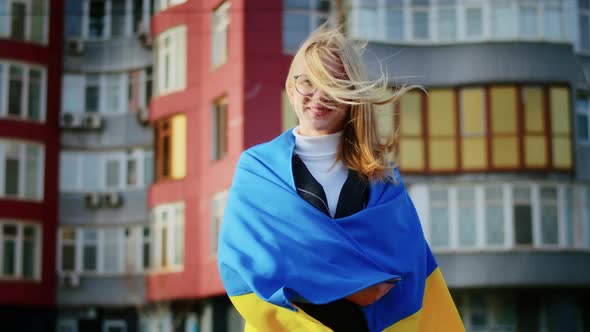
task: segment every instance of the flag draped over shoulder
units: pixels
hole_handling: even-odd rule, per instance
[[[329,331],[331,330],[295,306],[291,301],[306,301],[317,304],[323,304],[340,299],[377,283],[397,279],[396,286],[377,302],[362,308],[371,331],[465,331],[443,278],[425,239],[414,207],[397,172],[392,175],[397,177],[397,184],[382,182],[371,183],[370,197],[366,209],[346,218],[332,219],[308,203],[297,194],[292,173],[291,161],[295,139],[290,129],[271,142],[256,146],[244,152],[240,158],[229,195],[221,228],[218,256],[218,261],[221,277],[231,301],[246,321],[246,331]]]

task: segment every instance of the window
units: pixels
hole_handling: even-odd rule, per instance
[[[212,254],[215,255],[217,254],[219,236],[221,224],[223,219],[223,215],[227,200],[228,195],[228,191],[222,191],[217,193],[213,195],[212,199],[211,212],[211,225],[210,223],[211,231],[211,245],[210,249]]]
[[[227,61],[228,53],[228,33],[230,21],[230,12],[229,14],[230,2],[225,1],[213,11],[211,31],[212,31],[211,38],[211,61],[214,68],[223,64]]]
[[[455,0],[439,0],[438,3],[438,38],[442,41],[446,41],[455,40],[457,37],[457,22],[456,5]]]
[[[0,39],[8,39],[31,42],[41,44],[47,44],[48,26],[49,8],[47,4],[47,0],[5,0],[0,3],[0,11],[3,15],[3,19],[0,23]]]
[[[186,173],[186,117],[183,115],[175,115],[174,117],[159,121],[156,125],[156,173],[158,181],[165,179],[176,179],[183,178]]]
[[[588,0],[578,0],[579,25],[579,43],[581,51],[586,51],[590,50],[590,4]]]
[[[107,115],[123,114],[127,112],[135,112],[141,107],[145,106],[143,99],[144,90],[142,83],[144,79],[140,70],[128,73],[100,74],[88,74],[84,75],[74,74],[67,74],[63,75],[62,104],[61,109],[62,113],[99,113]],[[124,93],[127,86],[127,94]]]
[[[133,149],[135,150],[104,152],[77,152],[65,151],[60,154],[60,191],[91,191],[114,190],[145,188],[151,183],[153,168],[153,151],[140,149]]]
[[[587,94],[578,94],[576,101],[576,127],[578,142],[586,144],[590,143],[590,96]]]
[[[472,247],[476,246],[476,215],[475,192],[474,188],[458,188],[457,193],[458,207],[458,211],[459,246],[464,247]]]
[[[376,41],[398,42],[423,44],[425,42],[476,42],[492,40],[509,40],[518,39],[569,42],[565,29],[563,1],[557,0],[463,0],[459,1],[453,0],[347,0],[343,2],[346,18],[345,22],[347,33],[354,38]],[[583,49],[590,49],[588,9],[586,3],[580,18],[581,39],[586,40]]]
[[[417,204],[418,215],[423,216],[422,222],[428,242],[436,250],[457,250],[479,248],[494,250],[502,249],[537,248],[549,249],[566,248],[586,250],[590,245],[586,237],[590,235],[590,209],[584,203],[589,202],[590,190],[586,185],[572,185],[566,182],[559,183],[542,181],[534,183],[523,182],[474,184],[470,183],[429,185],[413,183],[411,195],[420,195],[429,191],[429,199],[424,199],[420,196],[415,201],[423,201],[428,204]]]
[[[181,268],[184,264],[184,238],[185,220],[184,203],[175,203],[173,204],[167,204],[158,206],[153,209],[151,218],[152,220],[154,232],[152,252],[154,260],[153,268],[157,270],[165,270]]]
[[[329,16],[330,10],[332,6],[331,0],[309,0],[305,1],[299,0],[283,0],[283,28],[282,32],[283,44],[283,51],[286,53],[293,53],[298,49],[300,45],[309,35],[316,28],[327,21]],[[374,1],[364,1],[363,2],[371,3]]]
[[[514,17],[514,12],[511,5],[510,1],[496,1],[498,0],[492,2],[492,21],[493,33],[494,37],[503,38],[508,38],[512,37],[515,32],[515,28],[513,27]]]
[[[125,321],[123,320],[105,320],[103,323],[103,327],[102,332],[126,332],[127,330],[127,325]]]
[[[400,154],[399,152],[400,163],[404,169],[411,170],[419,170],[425,167],[423,122],[422,93],[411,91],[406,93],[401,97],[399,102],[400,108],[400,116],[399,129],[400,137],[399,144]]]
[[[456,300],[457,306],[467,331],[488,331],[516,332],[516,312],[515,301],[511,295],[500,294],[500,295],[478,292],[467,292],[458,296]]]
[[[412,6],[412,15],[411,15],[413,23],[412,36],[415,40],[426,39],[430,39],[429,22],[430,22],[429,13],[430,0],[411,0]]]
[[[543,187],[540,189],[541,203],[541,240],[542,244],[551,244],[558,245],[558,236],[559,232],[558,221],[557,198],[557,189],[554,187]]]
[[[450,247],[449,202],[447,190],[441,189],[431,189],[430,194],[430,214],[431,218],[430,223],[430,230],[429,234],[431,234],[430,243],[434,248],[439,247]]]
[[[435,173],[468,172],[499,170],[571,170],[573,166],[569,96],[569,89],[561,86],[524,86],[499,85],[487,87],[469,87],[453,89],[431,88],[425,96],[421,92],[412,91],[401,97],[398,103],[400,120],[396,125],[399,135],[399,145],[396,147],[400,169],[405,172],[428,172]],[[586,116],[584,111],[576,111],[578,121],[586,125]],[[578,108],[584,110],[586,100],[577,100]],[[578,132],[585,135],[585,128],[580,128]]]
[[[88,272],[95,272],[97,269],[98,242],[98,233],[96,229],[83,229],[82,232],[82,267],[83,271]]]
[[[58,273],[65,273],[77,272],[87,275],[98,275],[102,274],[115,275],[141,273],[149,268],[150,246],[149,231],[150,227],[139,225],[134,225],[123,227],[61,227],[58,232]],[[147,229],[148,238],[144,237]]]
[[[516,97],[516,88],[508,86],[506,87],[492,87],[490,91],[491,135],[492,133],[492,166],[499,168],[512,168],[520,166],[518,157],[520,153],[518,141],[518,125]]]
[[[39,200],[43,200],[44,176],[44,147],[39,144],[0,139],[0,197],[6,197]]]
[[[184,89],[186,84],[185,80],[187,48],[186,47],[186,27],[180,26],[168,30],[157,36],[155,43],[155,61],[157,70],[156,83],[156,95],[162,95]]]
[[[78,332],[78,328],[77,321],[74,319],[67,319],[59,318],[57,324],[57,332]]]
[[[218,160],[223,158],[227,154],[228,148],[227,146],[228,142],[228,137],[227,124],[228,120],[227,109],[227,100],[225,97],[217,100],[213,103],[212,112],[212,160]]]
[[[485,242],[487,246],[502,245],[505,243],[504,239],[505,239],[503,207],[503,191],[501,187],[490,186],[490,187],[485,188],[485,231],[486,237]]]
[[[0,61],[0,117],[13,118],[41,122],[45,122],[45,100],[46,70],[41,67],[27,65],[23,64]]]
[[[60,252],[61,261],[60,270],[63,271],[76,271],[76,237],[77,237],[75,229],[71,228],[62,228],[59,233],[60,235],[60,243],[61,241]]]
[[[41,245],[41,226],[37,224],[0,219],[0,278],[32,279],[39,280],[41,277],[41,254],[42,250]]]
[[[461,165],[464,170],[471,170],[484,169],[488,162],[487,157],[486,130],[484,92],[482,88],[465,88],[460,90],[461,100],[461,132],[462,136],[461,145]]]
[[[525,166],[529,168],[544,167],[548,166],[546,131],[547,131],[545,106],[543,100],[543,92],[541,87],[524,87],[522,91],[524,114],[524,146],[525,154],[524,158]]]
[[[552,154],[552,162],[555,168],[562,169],[571,169],[573,161],[571,140],[570,107],[569,90],[564,87],[550,87],[549,91],[550,105],[551,136]]]
[[[75,40],[82,39],[101,40],[129,36],[133,34],[145,33],[149,21],[152,1],[148,0],[88,0],[84,1],[76,0],[65,0],[65,27],[64,31],[66,40]]]
[[[456,137],[457,133],[456,122],[451,120],[457,118],[456,114],[455,95],[453,90],[441,89],[432,89],[428,95],[428,104],[437,106],[428,108],[428,124],[431,125],[429,132],[429,156],[430,168],[433,170],[452,170],[457,168],[457,156]]]
[[[514,203],[513,208],[514,240],[516,245],[533,245],[533,230],[532,209],[530,188],[521,188],[515,187],[513,190],[513,199]]]

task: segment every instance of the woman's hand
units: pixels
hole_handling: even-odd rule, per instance
[[[382,282],[369,287],[359,291],[359,292],[349,295],[346,299],[358,305],[363,306],[367,306],[377,301],[386,294],[394,287],[393,283]]]

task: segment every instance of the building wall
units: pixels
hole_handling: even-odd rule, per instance
[[[57,221],[57,186],[59,139],[59,132],[57,121],[59,112],[61,81],[62,16],[63,12],[63,3],[58,0],[49,0],[47,4],[51,9],[47,25],[48,29],[47,36],[48,44],[36,44],[6,39],[0,39],[0,60],[5,60],[41,66],[46,69],[46,78],[45,93],[46,97],[45,110],[46,118],[43,123],[38,123],[4,118],[0,118],[0,139],[14,139],[44,144],[45,153],[43,189],[43,200],[38,202],[16,199],[0,198],[0,218],[31,221],[42,226],[42,238],[40,243],[42,247],[40,280],[36,281],[0,280],[0,304],[7,305],[40,306],[52,306],[55,302],[55,236]],[[0,168],[4,171],[4,164]]]

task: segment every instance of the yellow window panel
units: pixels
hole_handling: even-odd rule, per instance
[[[374,114],[376,121],[377,128],[377,133],[378,137],[384,141],[393,138],[394,130],[394,104],[392,103],[382,105],[374,105]]]
[[[545,120],[543,112],[543,92],[542,88],[534,87],[528,87],[524,89],[524,104],[525,132],[543,132],[545,129]]]
[[[570,134],[570,109],[569,92],[567,88],[561,87],[552,87],[550,90],[551,119],[552,131],[553,133],[562,134]]]
[[[516,88],[511,86],[509,87],[492,87],[490,93],[492,133],[496,133],[513,134],[517,132],[517,127]]]
[[[481,137],[475,138],[463,138],[461,144],[461,164],[462,168],[467,170],[474,169],[481,169],[486,168],[487,164],[487,148],[485,138]]]
[[[172,137],[171,138],[172,142],[171,157],[172,160],[171,177],[176,179],[185,177],[186,173],[186,119],[185,115],[175,115],[171,120]]]
[[[507,168],[505,167],[512,168],[518,166],[519,153],[518,148],[518,142],[516,137],[494,137],[492,141],[492,159],[494,167]]]
[[[429,132],[430,136],[437,136],[441,135],[454,136],[456,132],[455,98],[453,90],[447,89],[434,89],[429,91],[428,97],[429,101],[428,114],[428,118]]]
[[[525,165],[528,167],[543,167],[547,166],[547,149],[545,139],[543,136],[527,136],[524,138],[525,160]]]
[[[457,168],[456,155],[456,145],[454,139],[431,139],[429,149],[429,161],[430,169],[435,171],[440,170],[454,170]]]
[[[406,138],[401,138],[399,146],[400,151],[399,154],[400,168],[407,170],[424,170],[424,148],[422,139]]]
[[[404,94],[400,99],[400,135],[422,135],[422,110],[421,95],[420,93],[411,91]]]
[[[553,157],[553,166],[557,168],[568,168],[568,169],[572,168],[572,151],[571,142],[569,138],[565,137],[555,137],[552,139]]]
[[[461,106],[462,132],[466,134],[479,134],[484,133],[484,96],[482,88],[466,88],[461,90]]]
[[[285,131],[297,125],[298,121],[295,111],[293,110],[288,98],[288,96],[285,90],[282,90],[282,102],[281,109],[282,117],[281,115],[282,123],[282,131]]]

